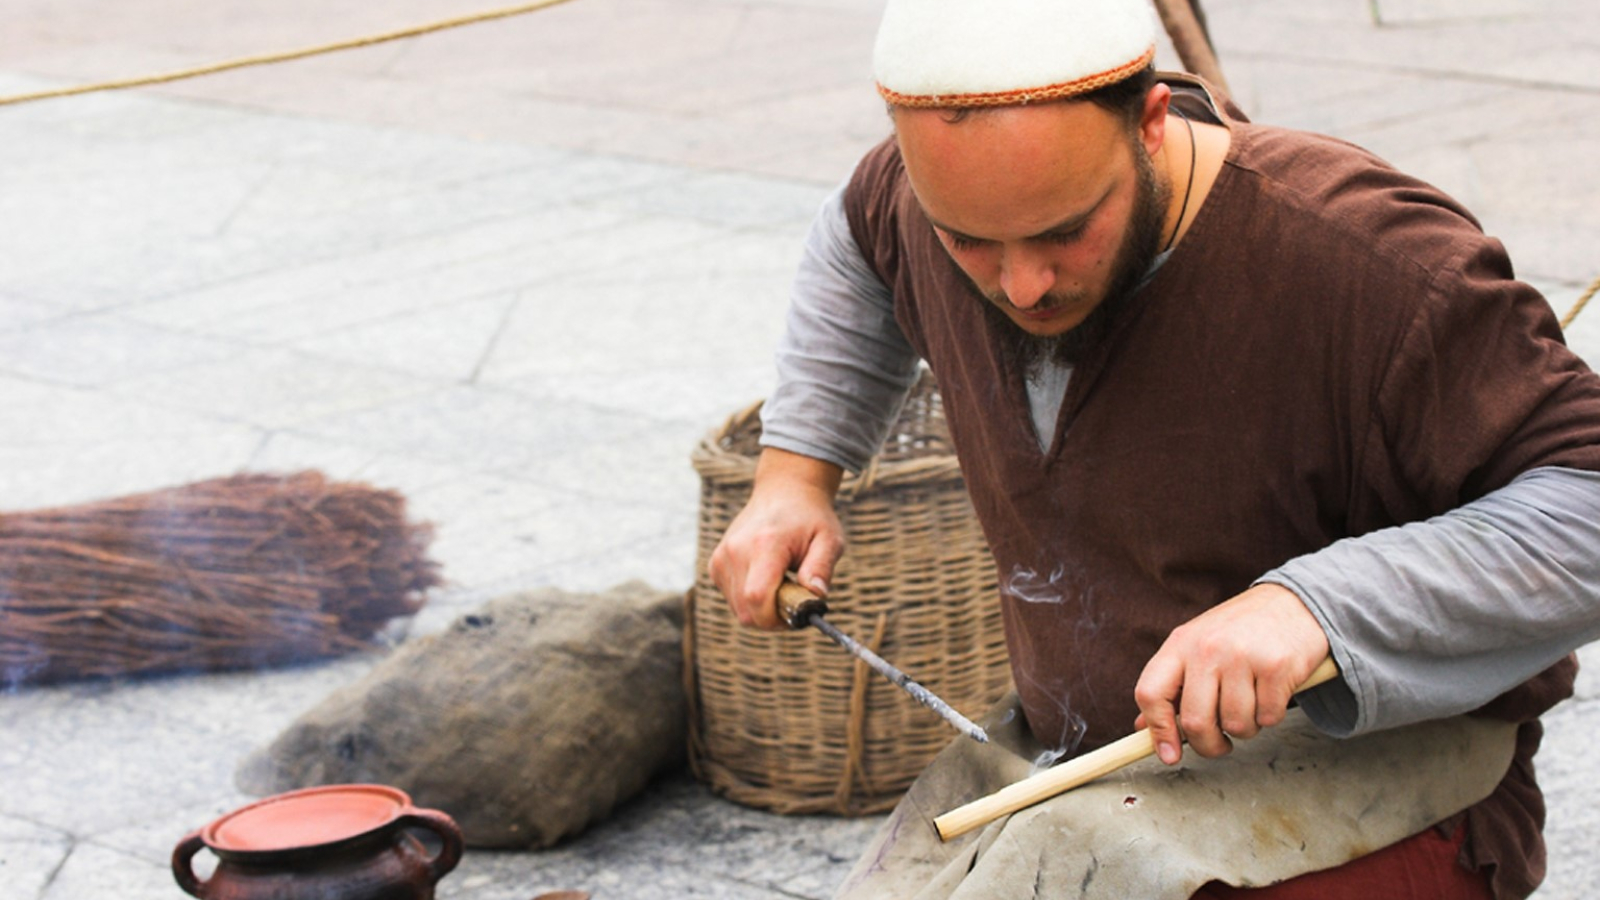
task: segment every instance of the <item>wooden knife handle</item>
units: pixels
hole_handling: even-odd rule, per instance
[[[810,615],[826,615],[828,608],[826,601],[791,578],[787,576],[778,587],[776,598],[779,613],[784,622],[791,628],[807,627]]]
[[[1003,816],[1020,810],[1122,768],[1153,754],[1155,747],[1148,728],[1142,729],[1094,751],[1014,783],[1002,789],[935,818],[934,825],[942,840],[947,841],[987,824]],[[1338,674],[1337,666],[1329,656],[1294,691],[1300,692],[1330,680]]]

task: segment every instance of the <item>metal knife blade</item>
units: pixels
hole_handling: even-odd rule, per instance
[[[859,659],[891,681],[920,703],[939,715],[960,732],[982,744],[990,740],[984,730],[951,707],[943,700],[875,653],[835,627],[824,618],[827,611],[826,601],[792,580],[787,580],[778,588],[779,613],[791,628],[815,627]]]

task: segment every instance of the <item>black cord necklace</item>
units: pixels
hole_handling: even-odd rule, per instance
[[[1191,153],[1190,168],[1185,193],[1178,217],[1171,235],[1161,252],[1165,252],[1171,249],[1177,238],[1186,211],[1193,185],[1197,158],[1195,137],[1192,124],[1186,117],[1180,114],[1179,117],[1185,122],[1188,132]]]

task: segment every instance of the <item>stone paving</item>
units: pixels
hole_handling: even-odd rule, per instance
[[[433,553],[448,580],[408,629],[429,634],[492,595],[533,585],[596,590],[633,577],[674,589],[691,582],[699,485],[687,457],[700,435],[771,388],[771,356],[801,235],[816,204],[886,127],[867,75],[879,0],[579,0],[545,12],[310,60],[147,88],[0,109],[0,508],[13,511],[87,501],[242,471],[310,469],[403,491],[415,517],[437,524]],[[1234,95],[1252,117],[1347,137],[1440,184],[1473,208],[1560,312],[1599,274],[1600,13],[1589,0],[1206,0],[1207,12]],[[0,696],[0,898],[177,897],[166,858],[184,832],[251,799],[233,787],[234,765],[331,690],[360,676],[377,654],[270,672],[69,685]],[[878,821],[779,817],[726,803],[684,776],[670,777],[582,838],[545,853],[470,852],[440,897],[493,900],[579,887],[601,898],[821,898],[829,895]],[[294,0],[273,4],[179,0],[9,0],[0,34],[0,95],[165,70],[378,32],[486,8],[474,0]],[[1586,745],[1600,726],[1600,657],[1591,647],[1579,697],[1556,710],[1539,767],[1550,796],[1551,873],[1540,900],[1589,898],[1600,881],[1600,771]],[[1590,311],[1568,334],[1590,362],[1600,361],[1600,313]]]

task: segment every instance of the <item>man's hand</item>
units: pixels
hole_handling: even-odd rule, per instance
[[[1249,738],[1284,719],[1294,688],[1303,682],[1329,653],[1329,643],[1318,622],[1294,593],[1278,585],[1260,583],[1174,630],[1143,670],[1134,693],[1141,712],[1136,726],[1149,728],[1159,756],[1168,765],[1179,762],[1184,738],[1204,757],[1218,757],[1232,749],[1231,738]]]
[[[775,593],[784,573],[793,567],[801,584],[824,596],[835,564],[844,550],[843,530],[832,503],[843,475],[837,465],[769,447],[760,454],[751,499],[730,525],[708,563],[709,573],[726,598],[741,624],[773,630],[785,627],[776,610]]]

